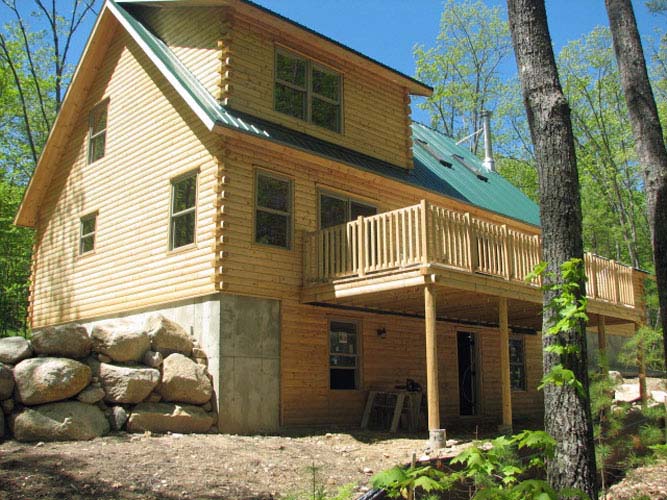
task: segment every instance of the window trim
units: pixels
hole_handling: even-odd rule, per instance
[[[332,316],[327,316],[327,323],[326,338],[327,346],[327,353],[328,391],[341,392],[361,391],[363,387],[362,366],[361,360],[363,355],[362,348],[362,344],[363,332],[361,319],[355,318]],[[330,356],[340,354],[332,354],[330,341],[331,327],[331,322],[336,322],[354,324],[356,329],[356,348],[357,352],[355,356],[356,360],[355,369],[355,388],[351,389],[333,389],[331,386],[331,372],[332,368]],[[337,367],[337,369],[349,369],[351,368]]]
[[[347,202],[346,211],[346,217],[350,223],[351,221],[351,204],[352,202],[372,208],[376,209],[376,215],[381,213],[379,206],[367,201],[349,194],[334,191],[324,188],[318,188],[317,199],[317,220],[318,230],[325,229],[322,227],[321,212],[321,197],[323,195],[342,200]]]
[[[89,255],[95,252],[96,248],[97,238],[97,219],[99,214],[98,210],[93,212],[90,212],[84,215],[79,218],[79,247],[78,256],[82,256]],[[94,222],[94,227],[93,231],[88,233],[84,233],[84,221],[90,220],[91,218]],[[91,236],[93,241],[93,245],[90,250],[84,251],[83,248],[84,239],[90,238]]]
[[[105,98],[92,107],[89,113],[88,120],[88,142],[87,163],[90,165],[104,158],[106,154],[107,138],[106,136],[108,127],[108,111],[110,99],[109,98]],[[106,117],[105,128],[97,132],[93,133],[94,115],[103,108],[105,109]],[[94,140],[104,134],[104,149],[102,155],[98,158],[93,160],[92,156],[93,150],[92,145]]]
[[[170,179],[169,223],[168,230],[168,251],[173,252],[179,251],[196,246],[197,242],[198,197],[199,195],[199,169],[186,172]],[[175,213],[173,212],[174,208],[175,185],[193,177],[195,178],[195,198],[193,206]],[[174,247],[174,219],[190,213],[194,213],[193,241],[184,245]]]
[[[343,76],[342,72],[338,71],[299,53],[281,46],[276,46],[274,52],[274,61],[273,110],[284,115],[316,126],[322,129],[342,135],[344,130],[343,103]],[[281,111],[277,109],[276,83],[300,92],[305,92],[306,96],[305,117],[301,118]],[[279,54],[305,62],[306,67],[305,82],[305,87],[301,87],[291,82],[279,79],[277,70]],[[313,97],[334,105],[338,106],[338,118],[336,128],[332,128],[316,123],[312,119],[312,103]],[[315,92],[313,89],[313,68],[325,73],[338,77],[338,100],[333,100],[328,97]]]
[[[279,250],[289,251],[293,251],[294,233],[294,179],[286,175],[262,168],[256,167],[254,173],[253,205],[252,222],[252,244]],[[257,240],[257,212],[260,211],[288,217],[287,246],[276,245],[269,243],[264,243]],[[289,206],[289,211],[285,212],[267,207],[260,207],[258,203],[259,190],[258,189],[258,181],[260,174],[279,181],[287,182],[289,190],[288,196]]]
[[[509,363],[510,373],[510,387],[511,391],[516,392],[527,392],[528,388],[526,360],[525,339],[521,336],[510,336],[509,342],[511,343],[512,341],[521,343],[522,355],[523,381],[522,387],[512,387],[511,371],[512,365],[518,365],[518,363],[512,363],[510,352],[508,352]],[[508,347],[509,350],[509,344]]]

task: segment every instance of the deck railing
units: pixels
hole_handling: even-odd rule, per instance
[[[540,235],[526,233],[463,213],[430,204],[423,200],[420,204],[367,217],[360,217],[353,221],[306,234],[304,238],[304,281],[308,284],[355,276],[359,277],[419,265],[438,264],[469,272],[499,277],[525,285],[525,277],[540,262]],[[634,293],[631,268],[592,254],[586,253],[585,267],[588,278],[587,293],[589,297],[634,307]]]

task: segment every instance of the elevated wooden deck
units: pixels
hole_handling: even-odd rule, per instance
[[[539,327],[540,306],[542,299],[538,282],[526,282],[526,276],[541,259],[541,243],[539,233],[532,234],[422,201],[418,204],[368,217],[360,217],[355,221],[306,234],[304,238],[304,284],[302,301],[313,303],[335,303],[341,305],[393,310],[411,314],[420,314],[423,310],[422,288],[431,283],[438,284],[438,293],[446,300],[440,301],[439,316],[470,321],[497,321],[497,296],[510,299],[510,321],[526,326]],[[587,252],[585,259],[589,313],[606,316],[610,323],[638,322],[641,318],[641,309],[636,307],[637,279],[632,268]]]

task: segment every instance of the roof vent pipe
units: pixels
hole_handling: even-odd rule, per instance
[[[490,125],[490,119],[492,112],[487,110],[483,110],[481,114],[483,122],[483,128],[484,146],[485,156],[483,164],[487,171],[491,171],[495,172],[495,163],[493,158],[492,143]]]

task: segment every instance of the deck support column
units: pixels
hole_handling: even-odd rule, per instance
[[[508,301],[506,297],[499,297],[499,319],[500,341],[500,359],[501,381],[502,405],[502,424],[498,427],[501,432],[512,433],[512,406],[511,393],[510,370],[509,347]]]
[[[609,369],[607,354],[607,345],[606,324],[606,320],[605,316],[600,314],[598,317],[598,341],[599,363],[599,367],[601,372],[607,374]]]
[[[645,346],[644,340],[643,336],[640,336],[637,351],[638,377],[639,389],[639,393],[642,406],[645,407],[647,403],[648,398],[646,380]],[[641,326],[639,323],[635,323],[635,335],[636,335]]]
[[[426,380],[429,438],[432,449],[444,447],[443,438],[444,433],[440,428],[439,388],[438,371],[438,358],[437,343],[436,320],[436,308],[435,285],[431,283],[424,286],[425,324],[426,364]]]

